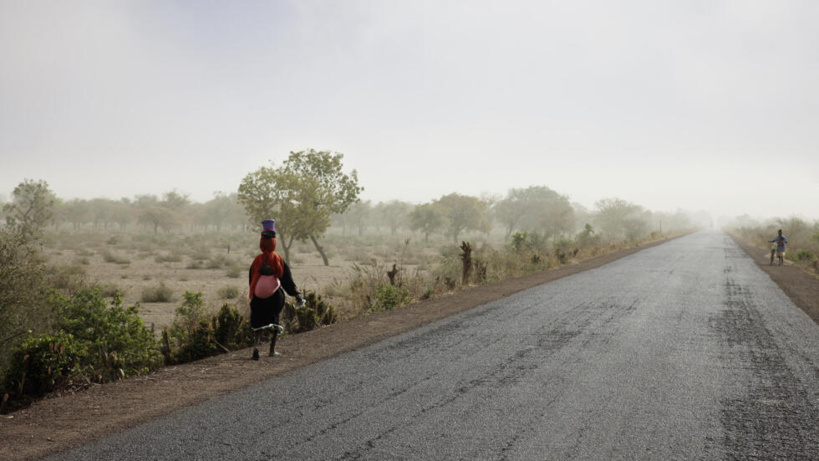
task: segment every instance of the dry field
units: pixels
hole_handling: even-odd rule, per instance
[[[255,233],[164,234],[97,232],[61,233],[47,241],[48,263],[55,266],[68,286],[72,278],[81,278],[102,288],[104,293],[112,295],[116,290],[123,294],[125,305],[140,303],[140,313],[146,325],[158,331],[172,323],[176,307],[180,305],[184,291],[202,292],[209,308],[214,312],[226,302],[246,311],[248,290],[247,273],[249,265],[258,253],[258,241]],[[412,236],[382,236],[346,237],[339,234],[331,234],[321,241],[330,259],[330,266],[325,266],[312,244],[295,242],[291,251],[291,270],[299,289],[314,291],[327,297],[341,309],[341,317],[353,316],[345,310],[344,288],[355,273],[354,266],[377,269],[399,263],[406,273],[429,275],[431,268],[440,257],[440,248],[445,242],[428,245],[417,243]],[[155,302],[150,299],[163,287],[170,301]]]

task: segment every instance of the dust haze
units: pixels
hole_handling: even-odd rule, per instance
[[[683,213],[706,225],[745,216],[760,220],[791,216],[819,218],[819,159],[814,128],[819,123],[819,69],[815,61],[819,37],[813,21],[819,11],[815,2],[682,2],[671,5],[645,1],[572,3],[449,1],[442,4],[361,1],[339,3],[322,1],[192,5],[162,2],[0,2],[0,198],[9,202],[13,189],[24,179],[44,180],[61,200],[127,199],[176,191],[194,203],[206,204],[219,192],[230,196],[248,173],[270,163],[281,164],[290,152],[312,148],[344,153],[345,167],[357,170],[364,189],[361,199],[374,205],[397,200],[415,205],[432,202],[452,193],[500,201],[512,190],[544,185],[591,212],[600,200],[619,199],[655,213]]]

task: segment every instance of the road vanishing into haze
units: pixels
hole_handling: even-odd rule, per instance
[[[704,230],[634,254],[604,266],[522,292],[379,343],[319,363],[226,396],[220,397],[56,456],[54,460],[122,459],[141,460],[359,460],[768,459],[819,459],[819,329],[725,233]]]

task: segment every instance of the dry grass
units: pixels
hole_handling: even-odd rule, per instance
[[[258,252],[258,241],[255,233],[189,235],[124,233],[113,235],[95,232],[63,233],[49,240],[48,262],[53,265],[70,266],[90,282],[107,287],[106,294],[123,293],[125,305],[141,303],[140,316],[157,330],[172,323],[175,309],[185,291],[202,292],[208,314],[216,313],[226,300],[248,313],[247,269]],[[382,235],[346,236],[331,232],[321,242],[330,257],[330,266],[324,266],[320,256],[310,243],[295,243],[291,252],[291,270],[299,289],[316,292],[337,307],[340,319],[350,319],[366,313],[376,305],[378,286],[390,283],[387,272],[396,267],[395,283],[412,294],[413,300],[426,299],[460,289],[462,265],[458,245],[441,238],[434,238],[428,243],[411,235]],[[473,259],[477,265],[484,265],[485,271],[475,270],[471,284],[490,283],[558,266],[557,258],[550,251],[511,253],[506,250],[502,236],[477,234],[464,236],[474,247]],[[601,244],[580,249],[575,258],[591,257],[619,249],[624,245]],[[162,282],[165,295],[152,296]]]

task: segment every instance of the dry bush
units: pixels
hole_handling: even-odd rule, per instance
[[[108,263],[118,264],[119,265],[123,265],[130,264],[130,260],[124,257],[118,255],[110,251],[107,250],[103,252],[103,260]]]
[[[73,265],[71,266],[60,265],[56,265],[49,268],[46,274],[45,284],[66,295],[71,295],[86,285],[86,279],[87,275],[85,267]]]
[[[155,261],[158,263],[170,263],[181,262],[183,259],[183,255],[180,253],[175,251],[169,252],[171,253],[160,254],[155,257]]]
[[[227,269],[226,276],[230,278],[238,278],[242,275],[243,269],[241,266],[236,263],[233,263],[229,265]]]
[[[239,295],[239,290],[237,287],[230,285],[225,285],[218,290],[218,296],[222,299],[236,299]]]
[[[173,298],[173,293],[171,289],[164,284],[164,282],[160,282],[160,284],[152,287],[147,287],[142,290],[141,299],[142,302],[151,303],[162,303],[171,302]]]

